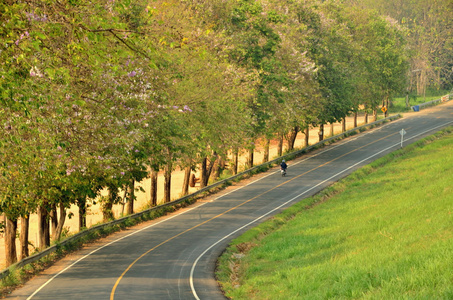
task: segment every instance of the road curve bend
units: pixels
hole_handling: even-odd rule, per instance
[[[405,131],[403,146],[413,142],[453,124],[453,101],[408,115],[403,118],[320,149],[290,162],[287,177],[282,177],[276,168],[226,189],[214,197],[200,201],[192,206],[158,220],[151,221],[112,235],[66,257],[44,272],[13,292],[6,298],[19,299],[129,299],[225,299],[214,277],[216,259],[233,238],[298,201],[314,194],[357,169],[401,147],[401,129]]]

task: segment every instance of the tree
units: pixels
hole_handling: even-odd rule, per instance
[[[452,71],[451,56],[452,38],[453,40],[452,31],[453,23],[452,19],[453,9],[451,2],[447,0],[435,1],[418,0],[412,1],[368,1],[352,1],[355,5],[374,9],[381,15],[389,16],[399,24],[407,29],[407,38],[408,46],[413,55],[410,60],[411,70],[410,76],[415,79],[416,83],[412,87],[416,87],[418,95],[422,95],[428,86],[449,89],[452,87],[451,81]]]
[[[375,87],[377,87],[383,95],[382,105],[389,109],[389,100],[394,93],[401,93],[406,83],[406,76],[408,68],[407,54],[400,50],[405,48],[405,42],[403,38],[401,29],[396,24],[375,16],[370,23],[370,34],[367,39],[363,41],[367,46],[368,54],[365,58],[366,65],[371,71],[368,77]]]
[[[147,1],[50,1],[9,1],[0,3],[0,122],[3,129],[0,133],[0,210],[7,216],[9,263],[15,260],[14,242],[17,220],[37,211],[41,215],[40,249],[50,243],[49,219],[51,215],[53,239],[58,239],[64,224],[66,209],[73,204],[79,205],[80,227],[86,227],[84,216],[89,206],[105,187],[109,195],[101,199],[105,221],[113,217],[112,206],[120,201],[120,189],[127,191],[129,213],[133,212],[135,182],[151,175],[153,184],[152,205],[156,205],[157,172],[165,169],[165,201],[170,201],[171,172],[177,167],[190,171],[201,165],[202,187],[208,184],[212,174],[218,177],[229,156],[233,154],[232,173],[238,172],[237,156],[242,148],[249,153],[249,166],[253,166],[255,143],[260,138],[266,144],[277,135],[282,147],[285,137],[291,150],[298,132],[308,130],[309,125],[321,125],[340,120],[359,107],[358,94],[369,109],[375,109],[380,101],[400,89],[405,75],[406,55],[398,52],[405,47],[401,29],[396,23],[366,11],[353,11],[333,1],[239,1],[157,0],[150,5]],[[28,244],[26,229],[21,234],[22,244]],[[445,64],[448,56],[441,53]]]

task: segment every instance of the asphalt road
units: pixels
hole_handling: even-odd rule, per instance
[[[231,187],[219,194],[157,221],[152,221],[113,235],[67,257],[11,294],[10,298],[21,299],[221,299],[225,299],[214,278],[215,261],[231,239],[303,198],[313,195],[334,182],[376,159],[401,147],[401,129],[405,131],[403,146],[413,142],[453,124],[453,101],[439,106],[408,114],[403,118],[323,148],[290,162],[287,176],[282,178],[277,168]]]

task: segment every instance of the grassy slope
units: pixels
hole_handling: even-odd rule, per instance
[[[440,99],[443,96],[449,94],[449,91],[443,90],[439,90],[441,91],[430,91],[425,97],[423,96],[419,96],[411,95],[409,101],[410,106],[418,105],[427,102],[434,100]],[[391,113],[399,113],[407,111],[411,109],[406,107],[406,101],[405,97],[397,97],[392,99],[392,106],[390,110]]]
[[[221,259],[218,276],[228,296],[235,299],[321,299],[332,298],[341,299],[453,299],[453,293],[453,135],[450,129],[440,135],[407,147],[375,162],[360,170],[316,196],[302,201],[268,222],[264,223],[235,240]],[[246,256],[232,255],[240,251]]]

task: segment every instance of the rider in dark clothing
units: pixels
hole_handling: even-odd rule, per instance
[[[281,166],[280,164],[282,170],[286,170],[287,168],[287,163],[286,165],[285,160],[282,160]]]

